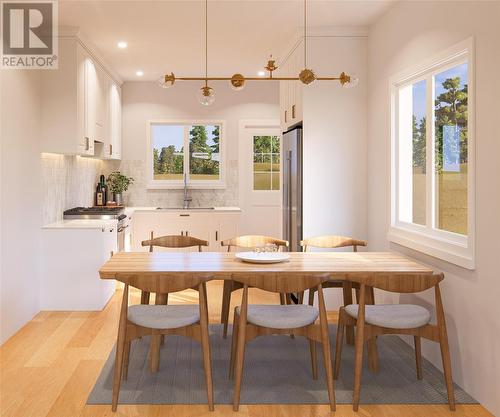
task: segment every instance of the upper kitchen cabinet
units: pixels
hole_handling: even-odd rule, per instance
[[[104,144],[104,157],[108,159],[121,159],[121,88],[118,84],[111,80],[108,87],[109,91],[109,100],[108,104],[109,118],[109,130],[107,135],[107,139]]]
[[[302,82],[298,81],[280,81],[280,118],[282,131],[288,130],[295,125],[302,121]],[[292,51],[280,65],[279,74],[280,77],[297,77],[303,68],[303,42],[299,41]]]
[[[121,137],[121,109],[120,88],[119,84],[92,54],[86,46],[77,37],[59,38],[59,70],[43,71],[41,84],[42,92],[42,151],[47,152],[93,156],[103,158],[120,159]]]

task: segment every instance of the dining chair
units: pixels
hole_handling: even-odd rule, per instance
[[[302,240],[300,244],[304,252],[306,252],[311,248],[333,249],[345,247],[352,247],[352,252],[357,252],[359,246],[367,246],[367,242],[363,240],[359,240],[348,237],[335,235],[325,235]],[[359,285],[355,284],[354,285],[346,280],[339,280],[331,279],[323,284],[323,288],[343,288],[343,300],[344,306],[347,305],[352,304],[352,289],[355,288],[357,297],[359,297]],[[346,332],[346,341],[350,344],[354,344],[354,332],[351,326]],[[315,289],[310,289],[308,300],[310,306],[314,304],[314,299]],[[303,303],[304,291],[298,294],[299,303]],[[369,290],[372,292],[372,298],[374,298],[373,294],[373,290]]]
[[[288,241],[271,237],[259,235],[245,235],[222,241],[220,246],[227,247],[227,252],[230,252],[232,248],[247,248],[245,249],[261,247],[268,245],[275,245],[279,248],[284,248],[289,246]],[[232,292],[243,287],[240,283],[229,280],[225,280],[223,286],[222,306],[221,315],[221,321],[224,325],[223,336],[225,339],[227,336],[231,296]],[[285,294],[280,294],[281,305],[286,303]]]
[[[119,397],[121,379],[127,379],[128,375],[129,357],[132,340],[146,336],[151,336],[151,343],[159,347],[161,335],[179,335],[191,338],[201,343],[202,348],[208,404],[211,411],[214,409],[211,358],[209,341],[206,282],[210,277],[203,277],[198,274],[178,275],[171,273],[149,273],[147,274],[117,274],[117,280],[125,283],[121,306],[116,351],[112,400],[112,411],[116,411]],[[165,294],[182,291],[194,287],[198,289],[199,297],[199,305],[128,305],[129,286],[158,294]],[[152,370],[157,370],[159,365],[159,349],[157,349],[158,354],[150,357]]]
[[[417,379],[422,379],[421,341],[422,337],[440,344],[445,381],[447,389],[449,406],[451,410],[455,410],[455,401],[452,377],[450,356],[445,319],[439,284],[444,278],[444,274],[402,274],[394,275],[374,274],[363,277],[353,275],[349,279],[360,284],[360,295],[359,304],[351,304],[340,308],[337,332],[335,364],[335,378],[339,376],[342,350],[342,342],[345,325],[356,325],[353,408],[357,412],[359,403],[363,353],[363,346],[365,342],[386,334],[413,335],[415,348],[416,372]],[[407,304],[391,304],[367,305],[365,287],[369,286],[390,292],[403,293],[417,293],[434,287],[435,295],[435,308],[437,324],[430,324],[431,314],[427,309],[419,305]]]
[[[234,316],[229,377],[235,379],[233,402],[233,410],[238,412],[243,373],[245,349],[247,343],[259,336],[279,334],[284,335],[294,334],[296,336],[303,336],[309,339],[313,380],[317,378],[316,341],[320,342],[322,347],[330,406],[331,410],[335,411],[335,396],[328,327],[322,284],[328,280],[328,275],[313,275],[301,273],[292,273],[285,275],[275,274],[250,273],[234,275],[233,280],[243,286],[242,305],[235,307]],[[280,293],[293,293],[316,287],[318,293],[319,303],[318,307],[301,304],[293,305],[248,305],[248,287],[255,287],[269,292]],[[319,323],[315,322],[319,315]]]
[[[198,247],[198,251],[201,252],[203,247],[208,247],[209,243],[205,240],[190,236],[184,235],[171,235],[158,237],[154,238],[154,232],[151,230],[150,239],[141,242],[141,246],[149,246],[149,252],[154,252],[154,247],[173,248],[185,248]],[[156,295],[155,304],[168,304],[168,294]],[[150,300],[150,293],[145,291],[141,291],[141,304],[149,304]]]

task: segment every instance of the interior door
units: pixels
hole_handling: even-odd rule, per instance
[[[281,237],[281,204],[282,196],[281,185],[282,181],[281,172],[281,153],[280,149],[281,139],[279,120],[272,120],[265,123],[246,124],[241,126],[239,147],[240,175],[240,205],[242,210],[239,230],[239,234],[258,234],[276,237]]]

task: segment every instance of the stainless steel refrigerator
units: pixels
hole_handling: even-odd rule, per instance
[[[282,138],[283,178],[283,199],[282,208],[283,230],[283,238],[289,241],[289,251],[301,251],[300,242],[302,239],[302,139],[302,127],[297,127],[284,133]]]

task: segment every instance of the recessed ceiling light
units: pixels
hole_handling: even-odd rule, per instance
[[[117,46],[121,49],[123,49],[127,48],[127,42],[123,41],[119,41],[121,42],[118,42]]]
[[[142,70],[138,70],[137,72],[136,70],[136,76],[141,77],[145,74],[144,73]]]
[[[257,75],[261,77],[265,76],[265,71],[261,70],[257,72]]]

